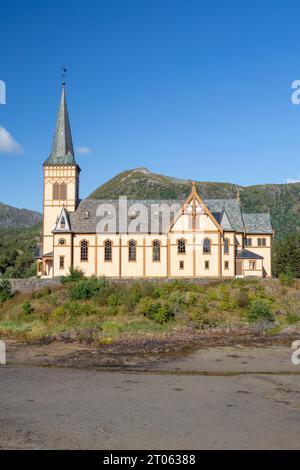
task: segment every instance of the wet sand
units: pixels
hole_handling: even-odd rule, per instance
[[[300,366],[292,365],[290,345],[274,345],[253,347],[242,345],[206,347],[181,355],[165,356],[158,359],[154,356],[137,363],[133,360],[121,370],[117,367],[66,368],[63,359],[67,355],[74,355],[74,345],[50,345],[30,347],[21,359],[21,348],[8,349],[9,365],[0,366],[0,424],[1,428],[0,447],[6,449],[131,449],[295,449],[299,449],[300,413]],[[54,357],[61,367],[53,366]],[[83,354],[88,349],[82,345]]]

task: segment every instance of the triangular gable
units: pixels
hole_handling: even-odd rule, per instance
[[[208,208],[198,193],[195,186],[194,181],[193,183],[191,192],[186,199],[182,207],[178,213],[174,218],[167,231],[168,234],[172,229],[181,216],[185,215],[187,207],[191,207],[191,213],[186,213],[189,215],[196,214],[196,202],[203,207],[204,214],[208,216],[219,231],[223,234],[223,230],[220,224],[216,219],[212,213]]]
[[[70,221],[68,211],[63,207],[60,214],[57,219],[55,227],[53,231],[56,232],[56,231],[63,232],[67,232],[71,231]]]

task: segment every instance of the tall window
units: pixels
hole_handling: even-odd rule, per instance
[[[252,245],[252,238],[246,238],[245,241],[245,246],[247,247],[251,247]]]
[[[53,186],[53,200],[58,200],[60,199],[59,194],[60,193],[59,189],[60,185],[58,183],[54,183]]]
[[[128,253],[129,261],[136,261],[136,241],[134,240],[130,240],[128,246]]]
[[[209,270],[209,261],[205,261],[205,270]]]
[[[211,240],[207,238],[205,240],[204,238],[203,249],[203,253],[211,253]]]
[[[110,240],[106,240],[104,244],[104,260],[107,261],[112,261],[112,242]]]
[[[64,269],[64,256],[60,256],[59,259],[59,267],[60,269]]]
[[[81,256],[81,261],[88,261],[88,242],[86,240],[82,240],[80,244]]]
[[[161,242],[158,240],[154,240],[152,246],[152,255],[153,261],[160,261],[161,259]]]
[[[54,183],[53,186],[53,200],[66,200],[67,198],[67,186],[64,182],[60,184],[58,183]]]
[[[66,200],[67,198],[67,188],[66,183],[61,183],[60,186],[60,199],[62,200]]]
[[[255,270],[256,268],[256,261],[251,261],[250,260],[249,265],[250,270]]]
[[[185,254],[186,252],[186,243],[184,239],[179,239],[177,242],[177,248],[178,254]]]
[[[228,254],[229,252],[229,240],[230,239],[226,238],[224,240],[224,254]]]

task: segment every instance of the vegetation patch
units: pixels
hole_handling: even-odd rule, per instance
[[[47,288],[35,293],[12,295],[10,284],[7,280],[0,281],[0,334],[18,338],[31,339],[46,338],[88,341],[94,341],[100,344],[107,344],[123,337],[158,337],[175,332],[198,329],[207,329],[232,326],[243,326],[271,322],[274,328],[297,324],[300,316],[300,291],[298,282],[282,284],[282,279],[266,280],[255,280],[251,279],[219,281],[213,284],[200,284],[184,281],[139,282],[119,283],[103,278],[85,278],[79,273],[71,272],[59,287]]]

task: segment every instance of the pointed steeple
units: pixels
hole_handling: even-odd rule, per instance
[[[51,153],[47,160],[45,162],[46,165],[69,165],[76,164],[73,145],[70,125],[68,112],[66,100],[65,88],[65,84],[63,81],[62,86],[62,91],[59,109],[57,119],[56,126]]]

